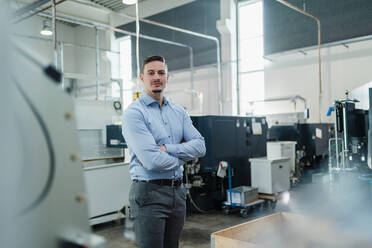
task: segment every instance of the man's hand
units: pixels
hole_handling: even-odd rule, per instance
[[[159,149],[164,152],[166,152],[166,146],[164,145],[160,146],[159,145]]]

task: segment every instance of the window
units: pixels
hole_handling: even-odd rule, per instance
[[[251,108],[250,101],[260,100],[264,99],[264,78],[263,39],[263,26],[262,1],[250,1],[250,2],[239,5],[239,56],[240,62],[239,66],[240,98],[240,112],[242,113],[251,112]]]
[[[123,81],[123,109],[126,109],[132,101],[133,94],[132,87],[133,89],[132,72],[132,62],[131,41],[130,36],[123,38],[119,40],[120,57],[120,76],[119,76]],[[120,90],[118,85],[117,84],[113,84],[112,89],[113,93],[112,94],[113,97],[120,97]]]

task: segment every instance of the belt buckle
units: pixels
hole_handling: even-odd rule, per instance
[[[174,188],[175,182],[176,181],[172,179],[171,186],[173,188]]]

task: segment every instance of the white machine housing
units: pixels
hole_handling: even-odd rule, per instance
[[[289,158],[290,166],[290,171],[294,173],[296,170],[296,146],[297,142],[293,141],[270,141],[272,142],[267,142],[267,158],[270,159],[274,159],[286,157]]]
[[[268,159],[265,157],[260,158],[252,158],[249,160],[251,163],[251,187],[257,187],[259,193],[273,194],[286,191],[290,189],[290,162],[289,158],[283,157],[285,158]]]

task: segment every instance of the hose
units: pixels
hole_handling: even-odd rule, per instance
[[[200,209],[194,201],[191,194],[189,189],[187,189],[187,195],[189,198],[190,202],[195,208],[195,209],[201,213],[206,213],[209,212],[201,209]],[[186,181],[186,185],[190,184],[188,182],[188,174],[186,171],[185,175]]]

